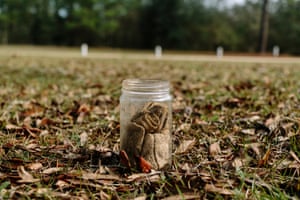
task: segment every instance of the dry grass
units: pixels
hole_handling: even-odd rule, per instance
[[[300,67],[296,58],[290,63],[281,62],[269,64],[253,59],[246,63],[226,61],[201,60],[188,55],[167,57],[163,59],[152,59],[151,55],[146,53],[110,53],[111,57],[94,53],[88,58],[80,58],[74,50],[61,49],[55,51],[51,48],[45,51],[27,48],[16,53],[16,48],[0,47],[0,173],[0,194],[3,198],[20,199],[133,199],[138,197],[142,199],[233,199],[299,199],[300,135]],[[118,163],[119,137],[119,101],[121,80],[132,77],[169,79],[172,83],[173,105],[173,128],[174,152],[172,169],[166,172],[154,171],[150,174],[130,173],[124,174]],[[114,157],[117,161],[112,165],[106,165],[104,161],[109,163]]]

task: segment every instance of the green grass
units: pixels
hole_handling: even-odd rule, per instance
[[[0,61],[0,196],[13,198],[32,199],[41,197],[41,192],[46,188],[45,199],[60,199],[64,194],[69,198],[81,197],[85,199],[124,199],[147,195],[148,200],[175,196],[183,199],[193,193],[200,198],[217,199],[284,199],[299,198],[299,170],[300,164],[291,152],[299,158],[300,120],[300,64],[270,64],[254,63],[181,61],[147,59],[143,57],[118,59],[83,58],[73,57],[21,56],[1,55]],[[94,177],[89,179],[84,179],[84,173],[98,174],[90,167],[89,150],[107,148],[118,152],[119,140],[119,99],[122,79],[133,78],[156,78],[169,80],[172,84],[173,106],[173,134],[174,152],[183,140],[196,139],[196,142],[182,153],[173,155],[173,165],[171,170],[159,173],[153,177],[140,178],[133,181],[128,177],[121,176],[112,169],[105,171],[118,178],[112,180]],[[27,184],[19,181],[23,178],[16,170],[23,165],[26,171],[40,182]],[[82,120],[78,121],[78,107],[86,104],[88,110]],[[211,144],[219,142],[221,150],[216,156],[210,153]],[[80,136],[84,131],[88,136],[87,144],[81,146]],[[46,169],[63,167],[62,171],[45,174]],[[42,163],[42,169],[30,169],[31,163]],[[40,125],[42,119],[49,119],[53,122]],[[208,189],[207,185],[214,185],[213,189]],[[265,157],[266,151],[270,151],[270,155]]]

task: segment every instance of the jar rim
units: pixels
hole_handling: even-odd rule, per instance
[[[157,79],[124,79],[122,83],[122,89],[125,90],[131,91],[150,92],[169,92],[170,88],[170,84],[169,81],[165,80]]]

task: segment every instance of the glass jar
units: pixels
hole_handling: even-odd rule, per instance
[[[160,80],[127,79],[122,82],[122,94],[120,98],[120,150],[126,152],[129,160],[130,167],[140,169],[143,167],[141,161],[143,159],[147,161],[151,166],[152,168],[157,170],[166,169],[171,166],[172,142],[172,111],[171,104],[172,98],[170,94],[170,85],[168,81]]]

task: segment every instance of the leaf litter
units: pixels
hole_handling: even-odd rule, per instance
[[[97,199],[199,199],[231,198],[258,199],[264,197],[275,198],[279,196],[288,199],[299,198],[300,182],[299,178],[300,170],[300,119],[299,66],[285,66],[249,64],[188,63],[144,60],[109,60],[26,58],[20,57],[12,58],[1,58],[0,93],[0,161],[1,197],[16,199],[20,198]],[[129,77],[169,79],[172,83],[173,105],[173,164],[169,171],[153,171],[145,164],[146,174],[126,168],[126,159],[119,155],[119,99],[122,80]]]

